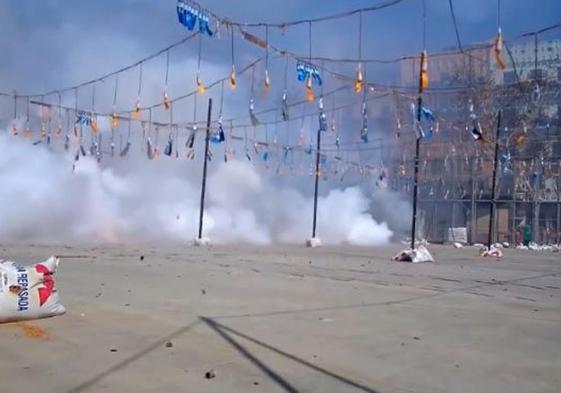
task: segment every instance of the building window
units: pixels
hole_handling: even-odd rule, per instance
[[[504,80],[504,83],[514,83],[516,79],[515,74],[516,73],[512,70],[513,71],[505,71],[503,76]],[[561,66],[560,68],[560,73],[561,71]]]
[[[529,78],[532,79],[542,79],[544,75],[544,71],[541,69],[532,69],[529,73]]]

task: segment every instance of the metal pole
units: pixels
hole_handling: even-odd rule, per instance
[[[499,143],[500,132],[501,120],[501,110],[499,110],[498,115],[496,133],[495,147],[494,156],[494,162],[491,194],[489,222],[488,242],[488,246],[490,249],[493,239],[493,229],[495,209],[495,198],[496,188],[497,168],[498,163]]]
[[[199,223],[198,238],[201,239],[203,230],[203,219],[205,196],[206,187],[207,167],[208,156],[209,144],[210,128],[211,120],[212,104],[212,100],[210,97],[208,105],[207,122],[205,141],[205,151],[203,161],[203,171],[201,192],[200,205]]]
[[[412,225],[411,232],[411,249],[415,249],[416,222],[417,208],[418,186],[419,159],[420,151],[420,137],[416,133],[418,132],[415,130],[416,143],[415,148],[414,173],[413,201]],[[421,80],[419,83],[419,92],[417,114],[417,121],[420,122],[421,120],[422,94]]]
[[[560,204],[558,199],[557,202],[557,239],[555,239],[557,243],[557,244],[561,244],[561,202]]]
[[[471,160],[471,184],[472,188],[471,193],[471,203],[470,234],[470,240],[471,244],[476,243],[476,228],[477,220],[476,205],[475,194],[476,190],[475,183],[475,175],[474,177],[475,169],[475,160]]]
[[[313,219],[313,223],[312,238],[316,237],[317,213],[318,190],[319,184],[319,173],[320,155],[321,135],[321,131],[318,126],[317,137],[317,148],[316,155],[315,178],[314,202]]]

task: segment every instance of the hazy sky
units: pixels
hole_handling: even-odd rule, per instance
[[[186,32],[176,21],[175,0],[107,0],[85,1],[53,0],[2,0],[0,10],[0,51],[0,91],[17,89],[23,93],[73,84],[130,63],[185,36]],[[384,58],[419,51],[421,44],[421,0],[404,0],[401,4],[386,10],[364,14],[364,56]],[[379,1],[289,0],[201,0],[202,4],[218,14],[242,21],[266,21],[277,22],[309,17],[316,17],[379,3]],[[557,22],[561,17],[561,2],[557,0],[502,0],[502,23],[506,38]],[[495,0],[454,0],[462,40],[466,43],[490,39],[496,32],[497,4]],[[347,56],[357,57],[357,30],[356,19],[324,23],[314,29],[314,53],[320,55]],[[428,50],[432,51],[456,45],[447,0],[427,0],[428,14]],[[295,28],[284,37],[275,31],[271,31],[271,42],[280,47],[287,47],[303,53],[307,52],[307,28],[303,26]],[[208,51],[224,52],[224,62],[228,62],[227,49],[216,47]],[[247,45],[238,44],[241,52]],[[253,32],[264,34],[263,29]],[[220,56],[219,52],[208,56]]]

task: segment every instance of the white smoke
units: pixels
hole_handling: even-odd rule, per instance
[[[0,137],[0,236],[3,241],[25,242],[32,241],[50,242],[79,241],[117,242],[144,239],[157,239],[177,241],[190,241],[195,237],[198,226],[200,191],[200,166],[195,162],[164,157],[156,160],[116,160],[114,167],[105,168],[89,157],[81,157],[73,172],[73,157],[51,151],[43,146],[32,146],[29,141],[11,136],[5,130]],[[301,243],[311,235],[313,200],[294,189],[278,186],[260,174],[249,161],[214,162],[209,174],[204,222],[206,235],[216,243],[244,242],[262,244],[277,242]],[[341,190],[335,189],[319,198],[318,217],[318,236],[327,244],[381,245],[388,242],[393,233],[385,223],[378,224],[368,212],[370,202],[357,187]]]

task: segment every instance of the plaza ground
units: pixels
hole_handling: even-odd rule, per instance
[[[418,392],[445,393],[466,392],[559,392],[561,385],[561,253],[506,250],[503,260],[478,258],[476,248],[455,249],[448,246],[429,246],[437,262],[417,265],[389,261],[402,245],[372,248],[346,246],[311,249],[296,245],[259,247],[249,245],[200,247],[171,244],[115,246],[2,246],[2,257],[29,263],[40,261],[52,254],[75,256],[63,259],[57,275],[58,291],[68,311],[64,316],[44,320],[0,325],[0,393],[158,392]],[[216,376],[207,380],[204,374],[214,369]]]

